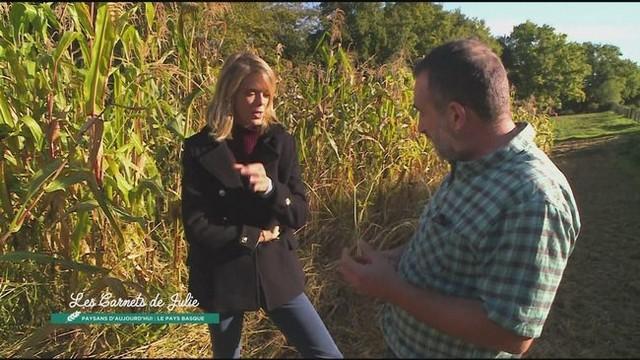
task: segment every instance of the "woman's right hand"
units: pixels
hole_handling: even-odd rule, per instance
[[[258,241],[259,243],[262,242],[268,242],[275,239],[278,239],[280,234],[279,231],[279,226],[275,226],[273,229],[269,230],[266,229],[261,231]]]

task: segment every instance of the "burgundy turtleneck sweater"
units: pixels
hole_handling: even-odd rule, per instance
[[[259,129],[249,129],[235,124],[232,130],[232,138],[229,142],[230,148],[239,163],[246,163],[250,161],[259,136]]]

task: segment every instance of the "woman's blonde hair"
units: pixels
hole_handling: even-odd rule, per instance
[[[266,77],[270,94],[269,100],[264,113],[264,117],[260,132],[263,133],[271,122],[277,121],[273,107],[273,100],[275,96],[276,86],[276,77],[274,72],[268,64],[262,59],[254,54],[244,52],[231,55],[225,62],[216,85],[215,93],[207,108],[206,121],[211,130],[210,135],[217,141],[221,141],[225,139],[230,138],[234,120],[233,108],[233,100],[243,80],[253,73],[261,73]]]

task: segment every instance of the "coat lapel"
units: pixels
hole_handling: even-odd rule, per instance
[[[204,152],[198,157],[198,160],[203,167],[214,176],[227,188],[241,188],[242,186],[241,176],[237,171],[233,169],[234,158],[232,153],[225,142],[220,142]]]
[[[198,160],[203,167],[220,181],[226,188],[239,188],[243,187],[241,176],[233,167],[235,157],[225,141],[221,142],[216,142],[209,140],[206,129],[202,136],[208,139],[205,150],[198,156]],[[275,144],[277,140],[272,131],[268,130],[264,135],[259,138],[254,150],[256,162],[262,163],[267,173],[271,176],[278,170],[275,167],[279,154]]]
[[[275,138],[271,132],[267,132],[266,134],[261,137],[258,141],[254,150],[256,162],[262,163],[265,168],[266,169],[276,162],[275,161],[279,158],[279,153],[275,145]]]

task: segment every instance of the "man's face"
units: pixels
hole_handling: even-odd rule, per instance
[[[445,160],[456,160],[457,156],[453,146],[453,141],[449,127],[448,115],[446,109],[439,110],[436,106],[435,99],[429,88],[429,77],[428,72],[421,72],[416,79],[414,89],[414,105],[419,113],[418,131],[424,134],[430,139],[434,146],[437,153]]]

